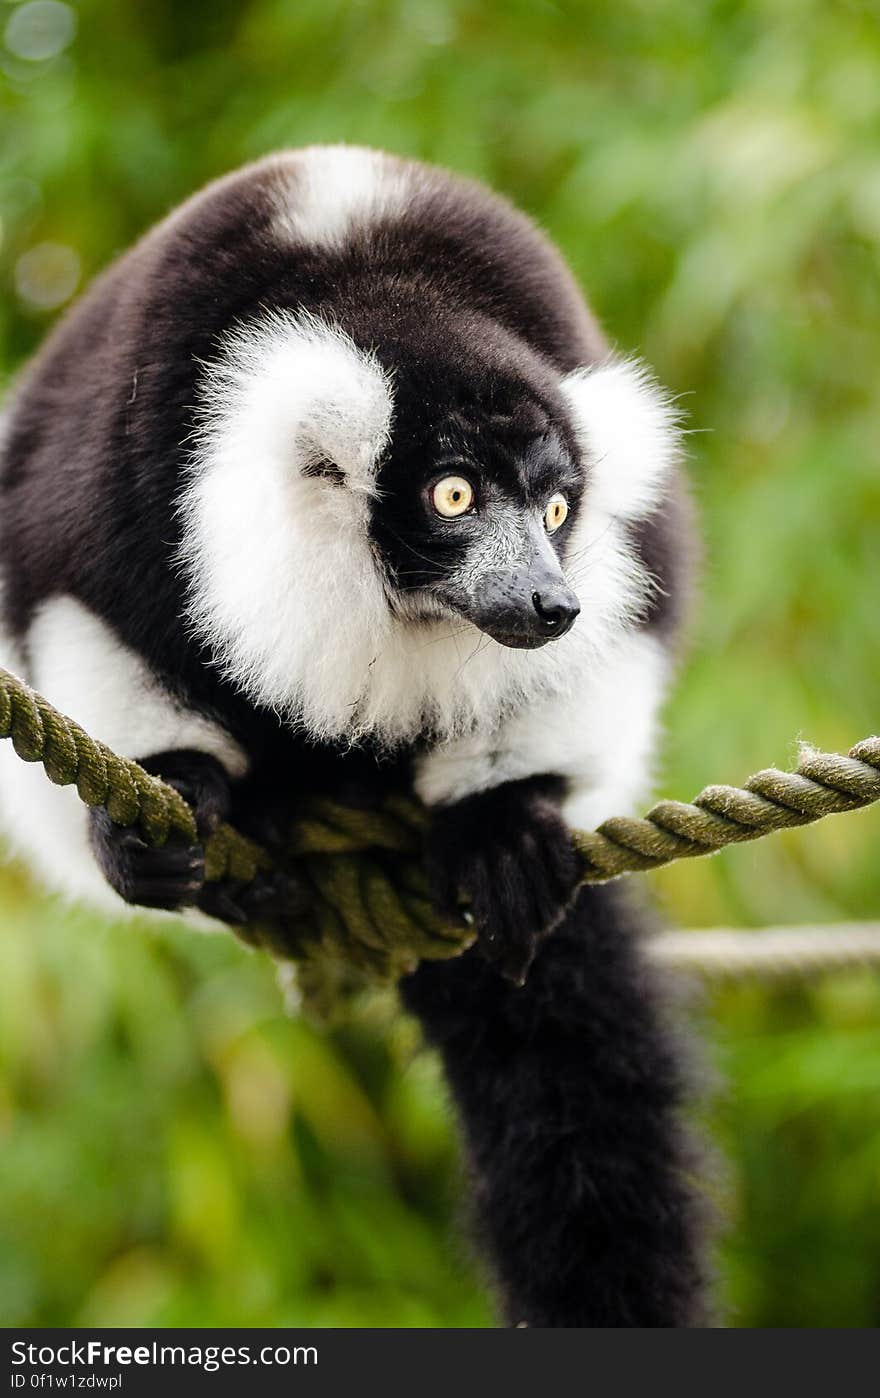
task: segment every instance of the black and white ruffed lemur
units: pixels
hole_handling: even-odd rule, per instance
[[[661,700],[670,675],[691,543],[674,408],[644,367],[611,353],[560,257],[529,219],[479,185],[414,162],[351,146],[282,152],[216,182],[174,212],[110,267],[55,329],[12,393],[2,443],[3,660],[93,733],[176,784],[195,804],[202,833],[223,817],[256,832],[317,790],[370,804],[391,789],[414,790],[430,809],[428,864],[439,901],[470,900],[479,942],[453,962],[424,964],[402,984],[402,998],[441,1055],[460,1121],[472,1184],[476,1233],[508,1323],[536,1326],[691,1326],[705,1314],[702,1212],[678,1115],[687,1094],[686,1073],[637,942],[642,920],[617,886],[573,891],[576,873],[565,822],[590,828],[645,795]],[[201,847],[152,849],[6,754],[0,789],[18,847],[50,882],[75,895],[236,921],[249,910],[204,886]]]

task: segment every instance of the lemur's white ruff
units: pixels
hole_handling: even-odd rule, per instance
[[[203,421],[182,503],[185,531],[182,554],[189,581],[193,626],[223,661],[227,673],[257,702],[273,707],[318,739],[357,740],[371,733],[392,746],[430,730],[441,742],[473,730],[495,732],[504,717],[545,699],[581,695],[592,671],[602,670],[643,605],[648,584],[628,538],[627,525],[649,513],[677,456],[678,438],[669,401],[639,365],[616,360],[564,380],[589,470],[588,492],[570,541],[569,579],[581,601],[582,615],[568,636],[537,652],[506,649],[454,616],[412,623],[389,608],[384,579],[365,529],[365,500],[375,494],[375,469],[393,426],[393,386],[374,357],[363,355],[339,329],[310,316],[275,315],[231,335],[218,361],[206,367]],[[343,469],[347,492],[307,472],[322,457]]]

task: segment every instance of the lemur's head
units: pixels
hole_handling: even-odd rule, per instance
[[[436,617],[440,610],[462,618],[503,646],[531,650],[566,635],[580,613],[580,601],[563,569],[584,490],[585,475],[561,402],[517,375],[494,376],[488,386],[450,363],[441,374],[433,364],[429,384],[420,372],[395,372],[395,419],[390,438],[379,462],[367,526],[386,570],[391,603],[407,618]]]
[[[485,696],[489,709],[539,689],[552,669],[558,678],[585,656],[597,656],[631,622],[645,598],[646,582],[628,531],[661,500],[676,452],[675,424],[666,399],[639,367],[618,361],[564,375],[494,327],[444,335],[433,325],[423,340],[392,332],[365,347],[333,324],[301,312],[275,312],[229,336],[205,380],[202,422],[183,499],[183,554],[193,627],[229,675],[256,700],[296,716],[318,735],[393,729],[402,735],[429,720],[446,732],[470,720]],[[386,719],[405,696],[407,718]],[[472,646],[480,664],[467,664]]]

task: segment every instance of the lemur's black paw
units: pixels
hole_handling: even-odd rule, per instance
[[[235,927],[269,921],[283,925],[305,916],[309,907],[308,899],[301,885],[280,870],[259,872],[251,882],[237,884],[226,881],[206,883],[198,899],[199,909],[210,915]]]
[[[171,841],[161,848],[150,847],[133,828],[114,824],[102,807],[90,811],[89,838],[94,855],[109,885],[128,903],[145,907],[172,911],[194,905],[204,885],[204,860],[201,846]]]
[[[150,847],[134,828],[115,825],[102,807],[89,812],[89,838],[94,855],[108,883],[126,902],[145,907],[173,911],[196,905],[205,885],[202,844],[185,845],[171,839],[161,848]],[[193,807],[200,840],[211,833],[228,813],[230,796],[228,776],[218,762],[206,754],[189,750],[175,750],[154,755],[141,761],[144,768],[176,788]]]
[[[562,782],[552,778],[532,778],[509,783],[434,811],[429,835],[428,873],[435,898],[447,912],[461,911],[462,898],[467,902],[475,922],[482,954],[509,980],[523,985],[541,939],[562,919],[577,883],[578,864],[559,806],[565,791]]]
[[[193,750],[181,749],[162,752],[141,760],[141,765],[148,771],[176,789],[193,808],[200,840],[205,840],[228,815],[231,803],[231,793],[229,777],[219,762],[208,754]]]

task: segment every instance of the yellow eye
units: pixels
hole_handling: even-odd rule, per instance
[[[568,504],[562,493],[556,493],[549,501],[544,512],[544,521],[547,532],[551,534],[558,530],[565,521],[568,514]]]
[[[464,514],[473,506],[474,492],[472,486],[465,478],[458,476],[449,476],[439,481],[433,488],[433,505],[438,514],[445,518],[455,518]]]

